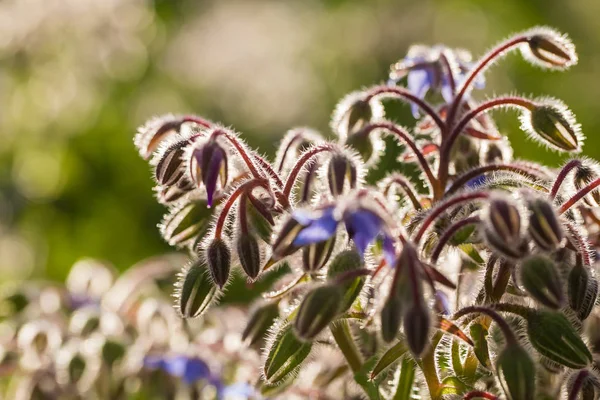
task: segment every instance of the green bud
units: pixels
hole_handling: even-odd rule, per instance
[[[240,234],[236,242],[237,252],[242,268],[249,278],[253,280],[258,276],[261,268],[261,255],[259,245],[257,239],[254,235],[246,233],[247,234]]]
[[[186,146],[189,144],[189,140],[185,139],[174,143],[169,146],[164,148],[156,157],[157,161],[155,163],[155,178],[160,185],[167,186],[173,185],[175,183],[183,176],[184,172],[182,167],[183,165],[183,158]]]
[[[527,132],[532,139],[540,141],[554,149],[567,152],[579,152],[583,141],[583,137],[579,126],[576,122],[574,116],[562,102],[553,99],[551,100],[543,100],[521,115],[521,121],[522,129]]]
[[[373,141],[370,135],[359,132],[355,134],[351,135],[346,138],[345,144],[350,147],[357,151],[359,155],[360,155],[364,162],[368,162],[373,156],[374,150],[374,146]]]
[[[553,309],[557,309],[561,307],[563,303],[564,297],[562,289],[562,283],[555,263],[550,259],[544,256],[538,255],[527,258],[521,265],[521,280],[523,285],[529,294],[536,300],[542,304]]]
[[[300,341],[294,334],[291,325],[285,325],[279,329],[267,351],[267,355],[264,367],[264,376],[267,383],[273,385],[284,381],[291,376],[292,376],[299,370],[302,363],[309,355],[312,347],[312,343],[307,341]]]
[[[343,153],[335,153],[330,159],[327,172],[328,184],[331,192],[334,196],[338,196],[344,194],[344,187],[348,190],[355,189],[357,182],[357,170],[353,160]]]
[[[207,231],[209,220],[212,213],[211,209],[207,208],[207,204],[206,200],[198,200],[173,209],[169,213],[164,216],[159,228],[162,236],[171,246],[180,245],[184,245],[195,238],[203,235]]]
[[[564,236],[562,228],[555,211],[552,206],[547,200],[540,198],[535,198],[529,200],[527,205],[530,213],[529,218],[529,227],[528,231],[531,237],[540,249],[547,251],[553,251],[559,248],[563,244]]]
[[[576,312],[579,319],[584,320],[590,315],[598,295],[598,281],[591,273],[588,268],[579,263],[573,267],[569,274],[568,281],[568,295],[570,307]]]
[[[242,340],[250,346],[254,345],[264,338],[268,330],[273,324],[279,315],[279,307],[277,302],[268,302],[253,310],[242,334]]]
[[[231,265],[231,252],[226,242],[220,238],[216,238],[211,241],[206,250],[206,259],[213,281],[222,289],[229,277]]]
[[[308,272],[318,271],[320,269],[327,263],[332,253],[336,240],[336,234],[329,239],[316,243],[304,247],[302,254],[303,265],[303,269]]]
[[[303,228],[303,226],[293,218],[289,217],[287,221],[282,226],[275,239],[272,244],[272,252],[273,254],[271,258],[276,261],[294,253],[300,248],[292,244],[298,234]]]
[[[198,260],[181,273],[178,284],[177,301],[177,308],[183,318],[196,318],[203,314],[214,301],[216,301],[218,289],[211,280],[205,264]]]
[[[535,28],[530,31],[528,36],[527,47],[523,49],[528,51],[524,54],[529,60],[546,68],[559,69],[567,68],[577,63],[577,57],[574,46],[567,36],[551,29],[547,28]]]
[[[404,305],[402,299],[399,295],[390,295],[387,299],[381,311],[381,332],[383,340],[388,343],[395,339],[401,327],[403,314]]]
[[[428,309],[423,302],[419,302],[412,307],[408,309],[404,316],[404,331],[408,345],[414,356],[418,358],[426,349],[429,342],[429,336],[431,325],[430,314]]]
[[[520,211],[516,204],[508,198],[492,198],[490,203],[483,217],[483,221],[485,225],[484,232],[485,237],[489,245],[502,254],[510,258],[520,258],[524,256],[527,250],[526,244],[522,239]]]
[[[315,288],[308,292],[299,306],[294,325],[295,330],[300,339],[311,340],[316,336],[332,322],[339,313],[341,304],[343,299],[343,294],[339,287],[332,285],[324,285]]]
[[[364,264],[360,254],[355,250],[346,250],[337,254],[328,267],[327,278],[330,282],[337,277],[345,273],[363,268]],[[343,282],[337,283],[338,287],[342,290],[343,294],[340,311],[343,312],[349,309],[359,295],[365,283],[365,277],[362,276],[351,279],[344,280]]]
[[[592,360],[592,356],[588,348],[572,325],[562,313],[542,310],[536,310],[529,315],[527,319],[528,324],[527,333],[532,346],[542,355],[555,362],[570,368],[577,369],[584,368],[590,364]]]
[[[535,365],[529,354],[519,344],[510,344],[501,352],[496,361],[496,366],[497,374],[503,390],[508,400],[531,400],[535,398]]]

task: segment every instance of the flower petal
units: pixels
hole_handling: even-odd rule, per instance
[[[431,73],[426,69],[422,68],[412,70],[408,73],[407,80],[407,88],[414,94],[419,98],[423,98],[431,86],[433,81]],[[414,117],[418,118],[420,114],[417,106],[413,103],[411,103],[411,110]]]
[[[376,238],[380,231],[382,226],[382,219],[374,213],[368,210],[363,209],[359,209],[352,212],[348,212],[344,217],[345,225],[350,237],[355,243],[360,254],[363,256],[367,246]]]
[[[303,223],[307,226],[302,229],[293,241],[293,245],[298,246],[303,246],[308,245],[326,240],[335,234],[337,228],[338,222],[333,215],[333,207],[324,210],[319,216],[311,218],[310,216],[302,215],[300,217],[302,221],[298,220],[298,222]],[[296,218],[296,213],[294,213],[294,218]]]

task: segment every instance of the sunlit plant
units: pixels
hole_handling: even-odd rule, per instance
[[[231,128],[193,115],[170,115],[153,119],[139,129],[134,141],[140,153],[153,166],[158,201],[169,208],[159,228],[167,243],[189,251],[191,261],[183,268],[176,290],[176,308],[184,319],[200,318],[219,301],[236,274],[254,283],[270,276],[275,282],[250,309],[243,337],[250,351],[262,351],[262,373],[254,382],[258,396],[289,398],[297,386],[316,373],[322,378],[313,384],[315,398],[409,399],[422,398],[595,399],[600,388],[595,354],[600,345],[597,321],[596,245],[600,226],[600,167],[595,161],[576,157],[558,169],[513,158],[513,149],[489,113],[500,108],[518,111],[522,130],[535,142],[560,153],[579,153],[585,138],[573,114],[563,102],[549,97],[529,98],[511,94],[478,100],[473,92],[485,85],[484,73],[508,53],[518,50],[534,65],[551,70],[564,70],[578,62],[574,47],[568,37],[548,28],[536,28],[511,36],[474,62],[467,51],[441,47],[412,46],[406,57],[392,66],[388,83],[350,93],[337,106],[330,121],[333,139],[307,128],[291,129],[282,139],[273,162],[249,147]],[[387,136],[401,144],[399,162],[416,164],[418,173],[407,176],[392,170],[380,181],[370,180],[371,170],[388,168],[380,162],[382,154],[393,151]],[[407,127],[385,118],[385,103],[398,100],[409,105],[416,122]],[[328,354],[328,367],[322,368],[322,354]]]

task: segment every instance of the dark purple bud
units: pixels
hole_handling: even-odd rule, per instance
[[[165,187],[159,187],[158,198],[159,202],[163,204],[168,204],[176,201],[180,199],[185,195],[196,188],[194,185],[184,174],[181,179],[171,186]]]
[[[325,285],[314,288],[306,294],[299,307],[294,324],[295,331],[299,338],[306,340],[311,340],[326,328],[335,318],[339,314],[343,296],[341,289],[336,285]]]
[[[528,200],[529,218],[529,227],[528,231],[531,237],[540,249],[547,251],[554,251],[563,245],[564,239],[563,231],[557,215],[552,205],[547,200],[540,198],[536,198]]]
[[[217,183],[219,180],[222,188],[226,186],[228,179],[228,171],[227,152],[219,143],[216,139],[212,138],[195,148],[191,153],[190,168],[190,176],[197,187],[204,185],[206,189],[208,202],[208,206],[211,207],[213,202],[213,198],[217,188]]]
[[[229,277],[231,262],[231,252],[229,247],[225,241],[219,238],[216,238],[211,241],[206,250],[206,260],[212,277],[215,283],[222,289]]]
[[[576,312],[579,319],[584,320],[589,316],[595,304],[598,294],[598,281],[592,274],[588,267],[587,267],[578,262],[572,269],[569,274],[568,281],[568,295],[570,307]]]
[[[329,162],[327,173],[328,182],[331,193],[335,196],[341,195],[350,190],[355,188],[357,184],[357,169],[354,161],[344,154],[342,153],[335,153],[331,158]]]
[[[431,320],[429,310],[423,302],[418,302],[407,310],[404,316],[404,331],[409,348],[415,357],[420,357],[426,349],[429,342],[429,336],[431,325]]]
[[[585,165],[585,164],[576,169],[573,180],[574,187],[578,191],[582,189],[589,184],[594,180],[600,176],[600,172],[598,168],[595,164],[590,164]],[[595,189],[585,196],[584,200],[589,207],[596,207],[600,206],[600,189]]]
[[[522,227],[520,211],[517,205],[512,201],[507,198],[499,197],[491,199],[488,207],[482,219],[485,225],[484,232],[485,238],[492,247],[503,255],[512,258],[520,258],[525,255],[527,249],[526,244],[522,238]]]
[[[261,268],[261,254],[257,238],[253,235],[248,233],[241,233],[237,239],[236,244],[237,253],[242,267],[244,271],[251,280],[255,280],[259,273]]]
[[[546,306],[554,309],[558,309],[563,305],[564,297],[562,289],[562,283],[555,263],[550,259],[544,256],[538,255],[527,258],[522,262],[520,274],[522,284],[529,294],[537,301]]]
[[[303,250],[302,256],[303,264],[303,269],[307,272],[315,272],[322,268],[328,261],[332,253],[336,240],[336,236],[332,236],[330,239],[306,246]]]
[[[157,160],[155,168],[155,178],[160,185],[169,186],[174,184],[181,179],[184,173],[183,166],[183,158],[186,146],[189,144],[189,140],[183,140],[172,144],[166,148],[157,155]]]
[[[250,347],[258,343],[265,338],[269,328],[272,326],[279,314],[279,307],[277,302],[268,302],[254,309],[249,318],[246,326],[242,334],[242,341],[246,342]]]

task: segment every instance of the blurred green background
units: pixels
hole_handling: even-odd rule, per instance
[[[585,154],[600,159],[600,114],[596,108],[599,89],[600,53],[599,0],[412,1],[384,0],[279,1],[251,0],[224,1],[128,0],[2,0],[0,10],[0,280],[39,277],[62,280],[73,262],[84,255],[109,260],[122,270],[142,258],[169,250],[155,229],[164,209],[154,201],[149,168],[138,156],[131,140],[137,126],[155,114],[193,112],[234,127],[253,145],[272,156],[277,140],[287,128],[306,124],[327,133],[329,115],[337,100],[349,91],[385,80],[390,64],[402,57],[411,43],[437,44],[468,48],[476,56],[512,32],[538,25],[549,25],[569,34],[577,46],[581,63],[567,73],[549,73],[533,68],[516,56],[511,56],[488,73],[488,88],[477,96],[516,91],[530,95],[549,94],[563,99],[574,110],[587,136]],[[561,159],[525,139],[513,115],[499,115],[500,124],[512,142],[517,156],[557,165]]]

